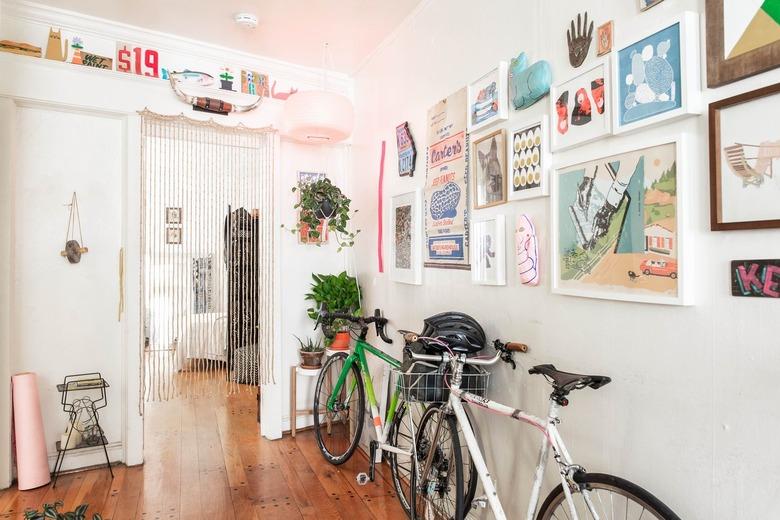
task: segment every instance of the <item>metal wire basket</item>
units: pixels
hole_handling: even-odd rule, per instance
[[[449,398],[449,386],[451,379],[449,366],[438,366],[423,362],[416,362],[407,370],[393,369],[391,383],[396,385],[405,400],[417,402],[446,402]],[[479,367],[466,365],[462,376],[461,389],[481,397],[486,397],[489,381],[490,373]]]

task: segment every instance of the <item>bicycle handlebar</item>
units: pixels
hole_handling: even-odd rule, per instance
[[[467,365],[488,366],[494,365],[500,360],[504,361],[512,365],[513,370],[516,368],[515,363],[512,357],[512,352],[527,352],[528,346],[522,343],[510,342],[506,343],[496,340],[493,344],[497,351],[491,358],[465,357],[462,362]],[[459,359],[447,352],[439,354],[420,354],[409,351],[411,357],[416,360],[429,361],[440,363],[448,363],[454,359]]]
[[[381,315],[380,309],[375,309],[373,316],[364,317],[360,316],[355,316],[348,313],[332,312],[328,312],[324,310],[320,310],[315,326],[315,330],[321,322],[331,322],[334,320],[339,319],[360,325],[362,329],[373,323],[376,328],[376,333],[379,338],[386,343],[392,344],[393,340],[386,336],[385,330],[388,320]]]

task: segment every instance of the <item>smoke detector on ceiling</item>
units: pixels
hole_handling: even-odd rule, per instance
[[[251,13],[239,13],[234,16],[235,23],[243,27],[251,29],[255,29],[258,25],[258,20],[257,16]]]

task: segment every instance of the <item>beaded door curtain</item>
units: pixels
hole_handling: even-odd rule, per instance
[[[181,116],[165,116],[142,111],[142,283],[141,306],[143,310],[141,358],[142,365],[141,382],[142,401],[157,401],[250,389],[273,380],[273,262],[275,131],[270,128],[227,127],[211,121],[197,121]]]

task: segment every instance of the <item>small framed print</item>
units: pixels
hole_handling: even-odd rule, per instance
[[[505,130],[501,129],[474,140],[472,156],[474,209],[480,209],[505,203],[507,199],[506,188],[506,143]]]
[[[774,166],[780,162],[780,122],[772,116],[780,100],[780,83],[714,102],[709,107],[709,120],[711,226],[711,230],[731,230],[780,228],[780,169],[774,173]]]
[[[614,22],[611,20],[598,27],[597,32],[597,56],[602,56],[611,52],[613,44],[614,28]]]
[[[165,212],[165,220],[166,224],[182,224],[182,207],[166,207]]]
[[[617,134],[701,113],[699,67],[699,14],[692,12],[685,12],[660,25],[648,28],[638,26],[636,31],[627,31],[623,34],[631,34],[631,40],[618,43],[612,57],[613,85],[613,132]]]
[[[468,109],[467,120],[467,128],[469,132],[474,132],[500,121],[508,119],[508,63],[502,60],[497,67],[477,80],[468,85],[467,98]]]
[[[497,215],[489,218],[478,219],[472,220],[471,233],[471,261],[472,283],[480,285],[490,285],[499,286],[506,285],[506,256],[505,215]]]
[[[550,116],[552,121],[550,149],[555,152],[594,141],[612,133],[611,106],[611,87],[609,69],[609,60],[602,58],[586,70],[578,69],[578,75],[562,83],[552,87],[550,93]]]
[[[166,227],[166,244],[170,244],[175,245],[182,243],[182,232],[181,228],[177,227]]]
[[[507,162],[509,171],[507,191],[509,200],[520,200],[537,197],[547,196],[549,192],[547,171],[549,167],[548,117],[544,116],[540,120],[523,125],[511,132],[507,145]]]
[[[422,219],[421,215],[422,201],[421,191],[419,189],[414,191],[394,196],[392,200],[390,229],[392,234],[391,251],[391,279],[396,282],[418,285],[422,285]]]

